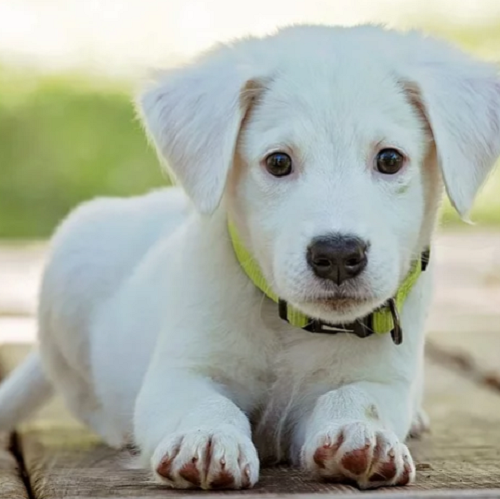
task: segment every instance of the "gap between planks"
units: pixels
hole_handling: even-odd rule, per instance
[[[9,450],[13,456],[16,462],[17,466],[17,470],[19,478],[22,482],[28,499],[36,499],[32,491],[29,477],[25,466],[24,459],[19,443],[19,438],[17,432],[12,432],[10,435],[10,439]]]

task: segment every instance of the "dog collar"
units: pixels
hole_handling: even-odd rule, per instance
[[[244,246],[233,224],[229,221],[228,225],[230,238],[238,261],[241,266],[254,285],[273,301],[278,304],[279,314],[282,319],[294,326],[311,332],[335,334],[340,333],[350,333],[362,338],[376,334],[380,335],[390,333],[395,344],[402,344],[403,334],[399,317],[399,312],[421,273],[426,270],[430,255],[429,249],[422,252],[421,257],[413,263],[409,272],[397,291],[396,295],[381,306],[366,316],[349,324],[331,324],[309,317],[291,306],[274,293],[268,284],[260,268],[253,257]]]

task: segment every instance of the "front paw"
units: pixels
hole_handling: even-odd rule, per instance
[[[340,482],[354,482],[362,489],[375,488],[383,486],[404,485],[411,483],[415,477],[415,468],[411,456],[407,447],[397,439],[396,435],[391,432],[377,429],[363,422],[352,422],[343,425],[339,424],[317,434],[304,444],[302,451],[301,458],[303,466],[315,476],[331,481]]]
[[[258,481],[259,467],[259,462],[256,450],[251,440],[244,434],[230,427],[222,427],[216,430],[200,429],[171,435],[164,439],[155,451],[151,462],[156,478],[162,483],[174,488],[185,489],[189,488],[214,489],[239,489],[252,487]]]

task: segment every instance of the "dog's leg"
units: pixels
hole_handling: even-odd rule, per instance
[[[258,479],[259,465],[257,453],[251,438],[251,427],[248,419],[242,411],[224,392],[223,388],[208,379],[184,370],[170,370],[155,380],[150,372],[137,401],[135,423],[135,437],[144,458],[149,460],[156,478],[163,483],[176,488],[201,488],[206,489],[229,488],[239,489],[253,486]]]
[[[362,489],[392,485],[404,485],[412,482],[415,476],[415,469],[409,450],[403,442],[410,427],[411,411],[410,390],[406,384],[383,384],[368,382],[357,382],[331,391],[319,397],[312,412],[304,423],[301,431],[303,442],[299,459],[304,467],[315,476],[334,481],[353,481]]]
[[[334,481],[352,481],[363,489],[412,483],[415,477],[415,467],[409,451],[404,442],[410,431],[412,421],[422,397],[424,352],[424,325],[431,297],[432,263],[413,289],[406,302],[401,318],[406,334],[405,342],[395,350],[382,348],[383,343],[376,342],[366,357],[360,357],[364,371],[370,373],[374,380],[354,381],[307,401],[309,412],[299,411],[303,415],[297,422],[292,444],[292,458],[315,476]],[[352,379],[367,379],[365,374],[358,375]]]
[[[127,443],[126,437],[116,423],[111,420],[109,415],[105,414],[93,391],[90,381],[71,365],[57,344],[47,341],[39,346],[44,355],[45,369],[53,384],[62,395],[65,405],[73,415],[87,425],[105,441],[110,447],[120,448]]]

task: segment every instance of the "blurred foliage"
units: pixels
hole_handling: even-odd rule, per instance
[[[100,86],[76,77],[38,77],[0,72],[0,237],[20,238],[47,237],[65,214],[80,201],[99,195],[132,195],[166,183],[153,150],[147,143],[139,122],[135,117],[128,90],[104,84]]]
[[[130,90],[126,85],[86,79],[80,75],[44,76],[28,73],[15,73],[5,68],[0,70],[0,237],[17,238],[32,238],[47,237],[61,219],[80,201],[101,195],[127,195],[138,194],[167,182],[159,167],[154,151],[148,145],[130,102]],[[448,39],[457,41],[465,48],[486,57],[492,57],[500,53],[500,26],[460,28],[430,25],[430,31],[442,34]],[[480,224],[500,224],[500,171],[499,167],[482,193],[471,216],[472,220]],[[444,226],[455,226],[460,222],[447,201],[444,205]]]

